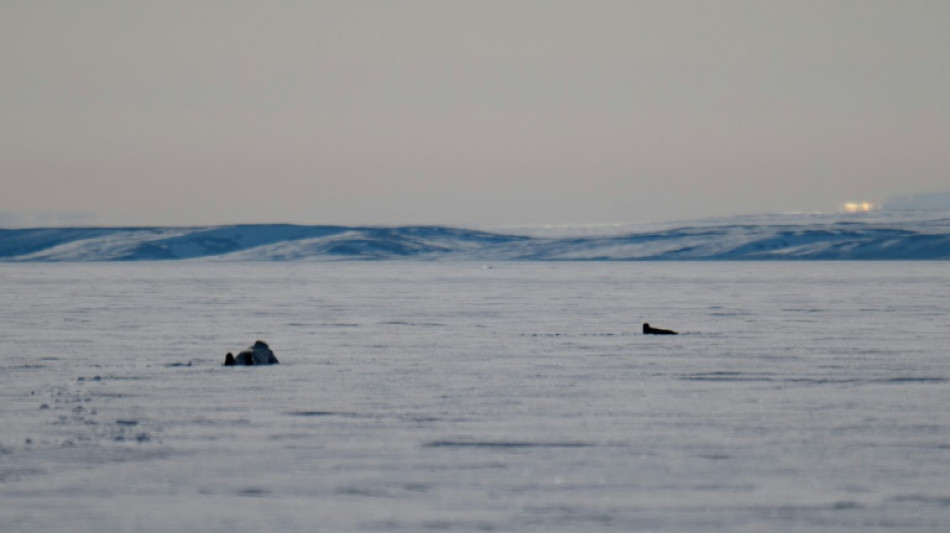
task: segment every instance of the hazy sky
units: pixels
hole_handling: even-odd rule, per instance
[[[882,201],[892,195],[950,189],[950,3],[944,0],[688,1],[585,0],[421,1],[70,1],[0,0],[0,226],[47,224],[150,225],[285,222],[324,224],[397,224],[504,225],[643,222],[745,213],[832,210],[847,200]]]

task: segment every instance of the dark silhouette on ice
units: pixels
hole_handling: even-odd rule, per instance
[[[665,329],[651,327],[648,323],[643,323],[643,334],[662,335],[679,335],[676,331]]]
[[[227,353],[224,365],[229,366],[243,365],[245,366],[278,364],[279,362],[269,347],[265,342],[258,340],[252,346],[245,350],[240,352],[236,357],[230,352]]]

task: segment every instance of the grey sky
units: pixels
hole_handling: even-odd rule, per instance
[[[950,189],[950,1],[525,1],[383,1],[157,2],[0,0],[0,225],[57,221],[136,225],[253,222],[492,225],[636,222],[731,214],[833,209],[847,200],[882,201],[893,195]]]

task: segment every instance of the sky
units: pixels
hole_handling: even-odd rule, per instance
[[[892,196],[950,190],[950,3],[942,0],[726,1],[709,0],[245,1],[164,0],[160,2],[0,0],[0,227],[55,225],[189,225],[251,223],[496,226],[640,223],[756,213],[833,211],[845,202],[882,202]]]

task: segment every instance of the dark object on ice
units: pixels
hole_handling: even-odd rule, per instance
[[[232,353],[228,352],[224,363],[225,366],[243,365],[244,366],[260,365],[279,364],[278,360],[265,342],[258,340],[255,344],[240,353],[235,357]]]
[[[664,335],[675,335],[679,334],[675,331],[666,329],[655,328],[651,327],[648,323],[643,323],[643,334]]]

